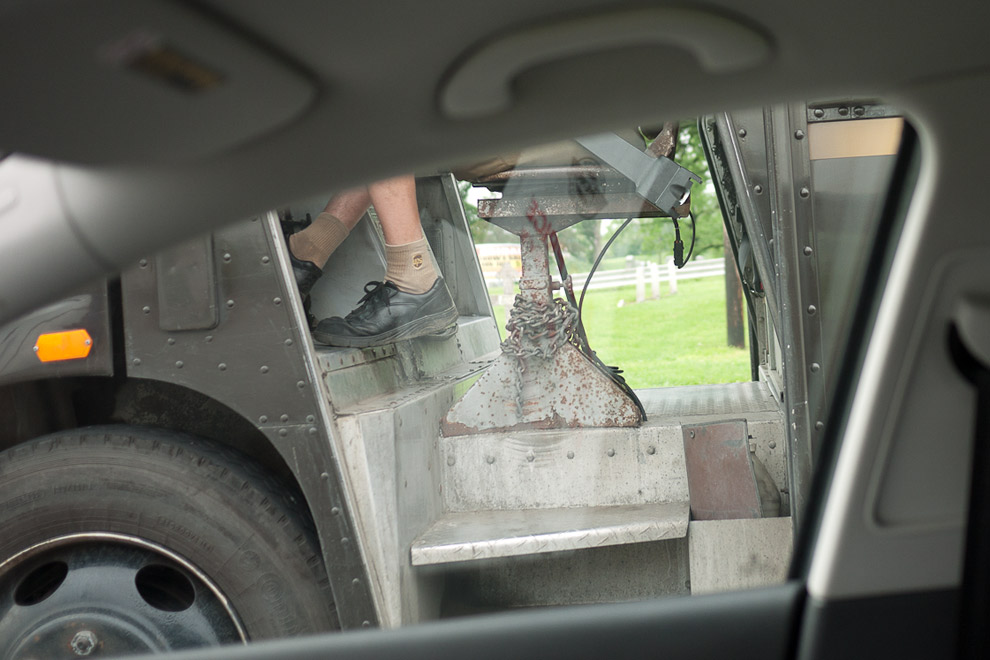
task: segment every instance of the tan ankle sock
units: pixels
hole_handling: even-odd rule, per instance
[[[419,294],[424,293],[430,289],[438,277],[427,241],[425,237],[414,242],[398,245],[385,244],[387,267],[385,279],[393,282],[399,290],[408,293]]]
[[[289,241],[290,250],[297,259],[312,262],[322,269],[331,255],[348,236],[349,230],[338,218],[326,212],[322,212],[313,221],[309,227],[290,236]]]

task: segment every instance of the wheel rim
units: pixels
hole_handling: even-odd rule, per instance
[[[233,607],[216,584],[193,564],[163,546],[136,537],[109,533],[81,533],[47,540],[20,552],[0,564],[0,656],[20,660],[43,658],[74,658],[164,651],[247,641],[247,635]]]

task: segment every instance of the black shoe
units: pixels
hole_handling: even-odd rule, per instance
[[[304,300],[318,279],[322,276],[323,272],[316,264],[310,261],[304,261],[297,258],[293,255],[290,248],[288,252],[298,288]]]
[[[443,279],[439,278],[426,293],[413,294],[400,291],[391,281],[381,282],[370,282],[364,286],[366,294],[359,302],[359,306],[344,318],[334,317],[322,320],[313,331],[314,341],[325,345],[362,348],[390,343],[401,340],[427,336],[438,337],[449,337],[456,331],[457,311]]]

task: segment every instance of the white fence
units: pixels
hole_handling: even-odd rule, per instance
[[[645,300],[647,284],[649,284],[651,297],[660,297],[661,282],[667,282],[670,293],[677,293],[677,281],[725,275],[725,259],[699,259],[691,261],[681,269],[675,268],[672,257],[664,266],[651,262],[641,262],[633,267],[619,270],[597,271],[588,287],[588,291],[617,288],[628,286],[636,286],[637,302]],[[570,274],[576,295],[580,295],[587,277],[587,273]],[[491,290],[505,289],[507,281],[488,278],[487,283]],[[492,296],[493,304],[506,304],[501,301],[504,296]]]

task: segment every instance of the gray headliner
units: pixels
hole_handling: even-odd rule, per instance
[[[451,121],[439,113],[437,95],[445,75],[474,48],[499,36],[584,12],[592,14],[630,7],[627,3],[577,0],[565,9],[552,0],[509,0],[505,2],[330,3],[317,1],[211,0],[191,7],[209,7],[217,18],[290,65],[308,73],[316,90],[314,100],[295,120],[224,151],[178,163],[128,163],[122,167],[62,166],[62,229],[54,230],[51,208],[36,210],[29,203],[0,216],[1,246],[8,253],[8,226],[34,222],[35,239],[20,241],[17,268],[0,268],[0,318],[52,299],[103,268],[118,269],[143,251],[297,198],[403,171],[441,167],[523,144],[573,136],[608,127],[795,98],[867,94],[899,99],[909,108],[912,83],[988,65],[990,52],[981,48],[990,8],[983,4],[966,6],[967,20],[960,22],[953,11],[924,12],[924,20],[903,17],[901,3],[840,1],[822,5],[776,0],[708,3],[705,10],[733,18],[765,34],[773,47],[769,61],[751,71],[718,75],[702,73],[687,52],[653,46],[616,49],[546,63],[524,72],[514,81],[515,104],[505,112],[480,120]],[[0,72],[0,85],[7,99],[26,98],[62,81],[40,74],[57,69],[59,50],[51,47],[44,63],[25,58],[10,41],[0,41],[0,57],[17,65]],[[76,92],[45,117],[38,130],[73,124]],[[37,286],[28,294],[17,282],[41,277],[53,259],[62,265],[63,286]],[[53,30],[58,11],[44,13],[45,23],[19,20],[18,29],[35,30],[39,40]],[[0,28],[37,5],[7,2],[0,6]],[[8,132],[0,109],[0,144],[15,150],[29,137]],[[70,153],[85,161],[86,150],[68,140],[62,153],[57,148],[39,155],[56,159]],[[0,187],[17,184],[17,170],[9,162],[0,167]],[[104,161],[107,154],[96,149],[91,160]],[[39,76],[21,75],[37,65]],[[110,153],[127,149],[125,144],[107,148]],[[133,139],[122,127],[119,141]],[[17,112],[17,104],[7,103],[7,113]],[[109,108],[119,99],[104,98]],[[157,130],[170,131],[167,120]]]

